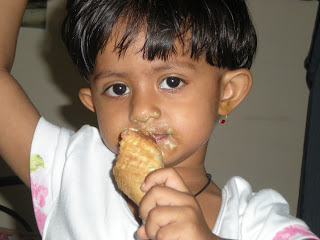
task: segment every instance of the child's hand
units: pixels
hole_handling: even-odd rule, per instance
[[[139,212],[141,218],[144,223],[138,230],[138,236],[143,239],[171,240],[218,239],[212,233],[205,220],[199,205],[195,198],[186,186],[176,170],[172,168],[164,168],[150,173],[146,178],[144,183],[141,187],[141,190],[147,192],[140,204]]]

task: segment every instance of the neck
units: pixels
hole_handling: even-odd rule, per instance
[[[202,167],[196,168],[191,168],[175,167],[176,170],[179,174],[185,183],[186,185],[193,194],[197,193],[208,181],[208,179],[206,176],[206,171],[203,165]]]
[[[174,167],[186,184],[189,183],[203,181],[204,179],[208,179],[206,177],[206,171],[203,165],[202,167],[192,168],[178,167]]]
[[[175,166],[173,166],[187,185],[188,185],[188,183],[205,181],[207,179],[206,176],[206,170],[204,166],[205,154],[206,156],[207,143],[206,143],[196,152],[191,156]]]

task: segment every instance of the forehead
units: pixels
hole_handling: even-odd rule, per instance
[[[104,46],[98,53],[96,59],[97,61],[102,55],[111,54],[117,56],[119,59],[124,58],[128,55],[135,55],[143,58],[149,61],[160,60],[171,60],[178,57],[183,57],[191,59],[190,49],[189,44],[190,46],[191,33],[184,36],[184,38],[173,38],[171,42],[168,39],[161,41],[161,39],[156,39],[155,41],[155,36],[149,36],[146,30],[146,26],[141,26],[139,31],[136,33],[132,33],[128,36],[128,27],[124,21],[120,21],[114,28],[107,42]],[[198,57],[193,60],[197,60],[203,56]]]
[[[193,74],[208,70],[213,71],[216,73],[223,69],[221,69],[208,63],[204,54],[196,58],[191,56],[189,49],[189,43],[191,38],[191,33],[186,34],[184,40],[178,39],[174,39],[173,48],[170,50],[163,46],[167,44],[160,41],[156,48],[158,49],[150,49],[156,52],[166,52],[166,56],[157,55],[153,58],[149,58],[150,53],[146,52],[145,53],[148,36],[145,25],[140,27],[140,31],[136,33],[134,38],[127,41],[128,42],[122,40],[127,38],[127,27],[125,21],[119,21],[114,28],[113,31],[103,49],[99,51],[96,57],[94,71],[90,78],[91,79],[97,79],[106,76],[110,76],[110,74],[120,76],[118,73],[120,72],[122,76],[131,74],[131,73],[139,71],[145,75],[147,74],[151,75],[162,71],[173,70],[186,71],[186,74]]]
[[[210,79],[215,78],[219,79],[223,69],[218,68],[207,63],[204,56],[196,60],[187,55],[183,54],[182,48],[182,44],[177,44],[177,51],[175,54],[171,54],[167,59],[158,59],[149,60],[144,57],[141,48],[144,43],[144,34],[141,32],[128,48],[120,57],[115,48],[115,40],[109,42],[106,46],[104,50],[99,53],[96,59],[96,63],[93,74],[89,77],[92,83],[96,82],[101,79],[133,79],[137,80],[141,78],[159,76],[163,74],[177,74],[182,77],[195,79],[201,76],[209,76]]]
[[[96,60],[95,73],[100,70],[106,66],[117,65],[116,67],[120,67],[116,64],[121,64],[127,66],[132,64],[136,65],[140,64],[152,66],[154,67],[154,71],[158,71],[173,68],[187,68],[195,70],[195,68],[202,64],[208,65],[205,61],[205,57],[201,57],[196,60],[191,58],[189,54],[185,54],[184,46],[177,40],[175,43],[175,51],[169,54],[166,59],[164,59],[157,57],[151,60],[144,55],[143,48],[145,45],[145,40],[146,36],[144,32],[140,32],[136,37],[130,44],[126,50],[120,54],[117,48],[119,39],[116,35],[112,37],[103,50],[98,53]]]
[[[192,46],[192,39],[193,39],[191,30],[184,32],[183,27],[179,30],[175,30],[175,32],[171,29],[156,31],[153,27],[148,25],[147,20],[136,23],[133,23],[125,18],[120,17],[114,26],[110,35],[106,39],[106,41],[101,50],[102,53],[107,48],[116,52],[119,56],[123,56],[129,48],[137,53],[141,52],[143,57],[149,60],[160,59],[166,59],[174,55],[187,55],[191,56],[191,51],[196,51],[193,57],[196,59],[200,57],[200,51],[196,50]]]

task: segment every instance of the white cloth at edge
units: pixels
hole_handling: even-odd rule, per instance
[[[103,143],[98,130],[94,127],[84,126],[76,133],[72,131],[52,125],[41,117],[34,135],[31,152],[31,166],[34,166],[33,157],[38,156],[37,161],[43,161],[43,165],[38,163],[33,168],[31,174],[31,189],[36,218],[40,230],[43,234],[43,239],[86,239],[104,239],[131,240],[138,239],[135,235],[138,225],[123,198],[121,193],[116,189],[111,172],[115,155],[107,149]],[[299,225],[304,228],[308,227],[303,222],[289,215],[289,208],[287,202],[276,192],[272,190],[263,190],[257,193],[253,193],[249,184],[243,178],[235,177],[228,181],[222,192],[222,205],[213,232],[222,238],[250,240],[257,239],[265,240],[275,239],[276,233],[286,227],[293,225]],[[289,239],[308,239],[303,237]]]

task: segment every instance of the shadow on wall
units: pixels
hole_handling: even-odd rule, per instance
[[[80,75],[73,64],[68,54],[61,37],[61,26],[65,13],[66,0],[61,0],[51,8],[53,4],[49,4],[50,8],[48,12],[47,28],[45,38],[43,41],[43,53],[42,53],[44,60],[48,65],[51,73],[52,78],[55,83],[70,100],[71,104],[69,105],[61,106],[61,113],[64,119],[76,129],[79,129],[82,125],[87,124],[97,126],[95,114],[85,108],[82,104],[78,97],[78,92],[80,88],[89,87],[89,84]]]

